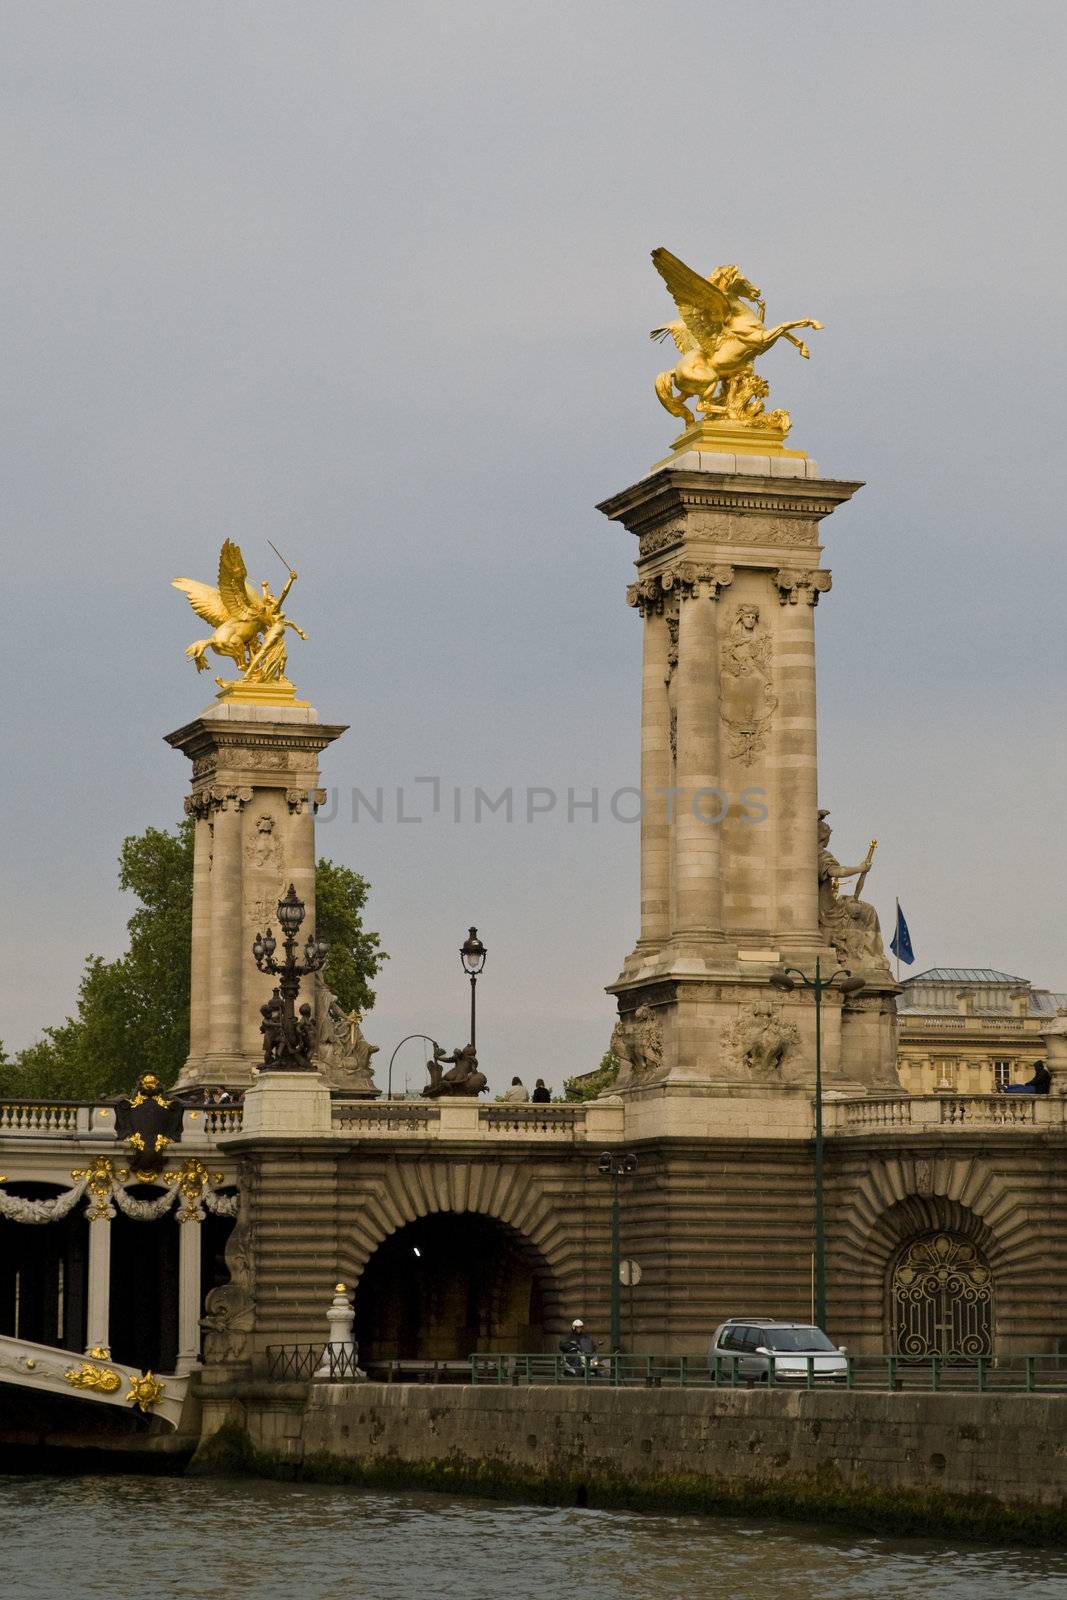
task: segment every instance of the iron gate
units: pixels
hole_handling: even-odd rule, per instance
[[[921,1359],[936,1355],[952,1361],[967,1361],[992,1354],[993,1302],[991,1271],[978,1249],[970,1241],[943,1232],[912,1241],[899,1257],[891,1279],[891,1307],[895,1349],[900,1356]]]

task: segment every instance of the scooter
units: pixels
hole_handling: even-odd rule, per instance
[[[582,1379],[599,1376],[601,1369],[601,1364],[596,1355],[598,1345],[588,1336],[560,1341],[560,1351],[564,1355],[563,1376]]]

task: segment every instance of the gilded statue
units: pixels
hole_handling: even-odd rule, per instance
[[[673,369],[659,374],[655,381],[656,394],[666,410],[692,427],[696,420],[685,400],[695,397],[696,409],[709,419],[771,429],[784,437],[790,426],[789,412],[778,409],[766,413],[763,403],[769,392],[767,381],[753,371],[753,362],[783,337],[808,359],[808,346],[791,331],[797,328],[821,329],[822,323],[810,318],[784,322],[768,328],[765,324],[765,304],[758,289],[733,265],[721,265],[709,277],[702,277],[661,246],[652,252],[652,260],[675,302],[680,318],[652,329],[650,337],[657,341],[672,338],[681,356]]]
[[[290,628],[306,641],[307,635],[281,609],[298,575],[271,544],[288,569],[288,578],[276,597],[265,580],[258,591],[248,581],[246,566],[239,546],[226,539],[220,553],[217,588],[183,577],[173,580],[173,586],[185,593],[196,614],[215,628],[211,637],[195,641],[185,650],[200,672],[209,669],[205,657],[208,650],[235,662],[246,684],[284,684],[287,658],[285,632]],[[215,682],[226,689],[226,681],[218,677]]]

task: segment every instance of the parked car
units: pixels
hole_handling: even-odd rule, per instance
[[[720,1325],[711,1339],[708,1354],[709,1373],[720,1382],[729,1382],[734,1371],[739,1382],[768,1382],[773,1357],[775,1383],[808,1383],[809,1365],[814,1383],[845,1383],[849,1366],[843,1348],[835,1346],[825,1333],[813,1325],[768,1318],[732,1318]]]

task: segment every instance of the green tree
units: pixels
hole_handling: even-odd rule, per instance
[[[11,1095],[87,1099],[126,1091],[141,1073],[152,1070],[166,1085],[175,1081],[188,1052],[193,839],[193,825],[186,820],[173,832],[151,828],[124,841],[119,860],[119,885],[136,896],[138,904],[128,922],[129,946],[114,962],[90,954],[79,985],[77,1013],[62,1024],[45,1029],[41,1040],[17,1053],[4,1070],[5,1092]],[[325,976],[346,1009],[368,1010],[375,999],[370,983],[385,957],[377,934],[363,930],[362,915],[370,886],[350,869],[321,859],[316,871],[317,934],[332,945]]]
[[[564,1100],[570,1102],[585,1102],[594,1099],[608,1088],[615,1080],[618,1074],[619,1064],[613,1052],[609,1049],[604,1053],[598,1068],[593,1071],[578,1075],[564,1081]]]
[[[344,1009],[364,1013],[373,1006],[376,993],[369,983],[388,956],[381,950],[379,934],[364,929],[362,918],[370,886],[365,878],[351,869],[320,857],[316,870],[316,936],[329,943],[330,953],[323,976]]]

